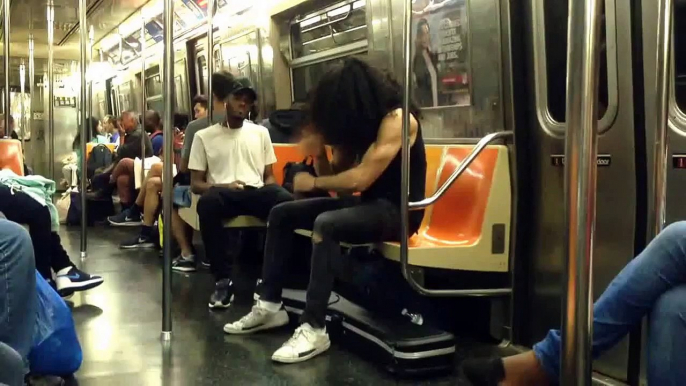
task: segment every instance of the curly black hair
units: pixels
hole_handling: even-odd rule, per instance
[[[339,147],[360,157],[376,139],[381,121],[392,111],[402,107],[403,97],[403,86],[388,72],[379,70],[359,58],[347,58],[341,66],[334,67],[323,76],[312,92],[309,104],[309,115],[314,127],[324,138],[327,144]],[[419,120],[421,112],[414,102],[410,100],[410,112]]]

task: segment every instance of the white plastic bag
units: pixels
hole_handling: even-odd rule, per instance
[[[67,224],[67,216],[69,211],[71,200],[71,189],[69,189],[59,198],[56,204],[59,220],[59,224]]]

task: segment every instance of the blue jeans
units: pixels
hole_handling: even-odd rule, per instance
[[[37,300],[34,253],[28,232],[21,225],[0,218],[0,342],[5,343],[25,359],[31,349],[37,309]],[[0,369],[4,368],[0,362]]]
[[[648,384],[664,386],[675,385],[683,385],[686,378],[686,318],[686,222],[682,221],[668,226],[634,259],[617,275],[594,305],[592,354],[594,359],[620,341],[632,328],[640,323],[643,317],[650,313],[648,344]],[[561,335],[559,330],[551,330],[545,339],[534,346],[534,353],[551,379],[559,380]]]

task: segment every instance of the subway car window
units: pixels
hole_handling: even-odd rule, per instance
[[[322,10],[306,16],[291,25],[291,39],[294,59],[308,56],[348,44],[361,41],[367,38],[366,11],[366,0],[358,0],[335,4]]]
[[[304,102],[306,99],[306,94],[321,78],[326,72],[334,66],[342,63],[345,58],[339,58],[326,61],[301,67],[292,69],[293,92],[294,102]]]
[[[203,53],[197,59],[197,74],[198,76],[197,83],[201,94],[205,94],[207,89],[207,61]]]
[[[674,32],[673,36],[674,42],[674,51],[673,49],[674,60],[675,92],[676,102],[679,109],[686,112],[686,21],[684,21],[686,16],[686,5],[682,1],[675,4],[674,27]]]
[[[566,102],[566,74],[567,54],[568,0],[553,1],[545,1],[545,23],[548,100],[550,113],[556,122],[565,122]],[[601,45],[599,82],[598,115],[599,120],[603,115],[608,106],[608,81],[606,29],[604,0],[603,3],[603,12],[601,31]]]

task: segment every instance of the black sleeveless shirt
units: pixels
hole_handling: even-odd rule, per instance
[[[362,194],[362,200],[386,199],[400,209],[401,189],[401,173],[402,159],[401,150],[398,153],[378,179],[365,191]],[[422,136],[421,126],[418,121],[418,129],[415,142],[410,149],[410,167],[409,190],[409,202],[419,201],[425,198],[426,162],[425,148]],[[424,210],[409,211],[409,235],[416,233],[420,226],[423,218]]]

